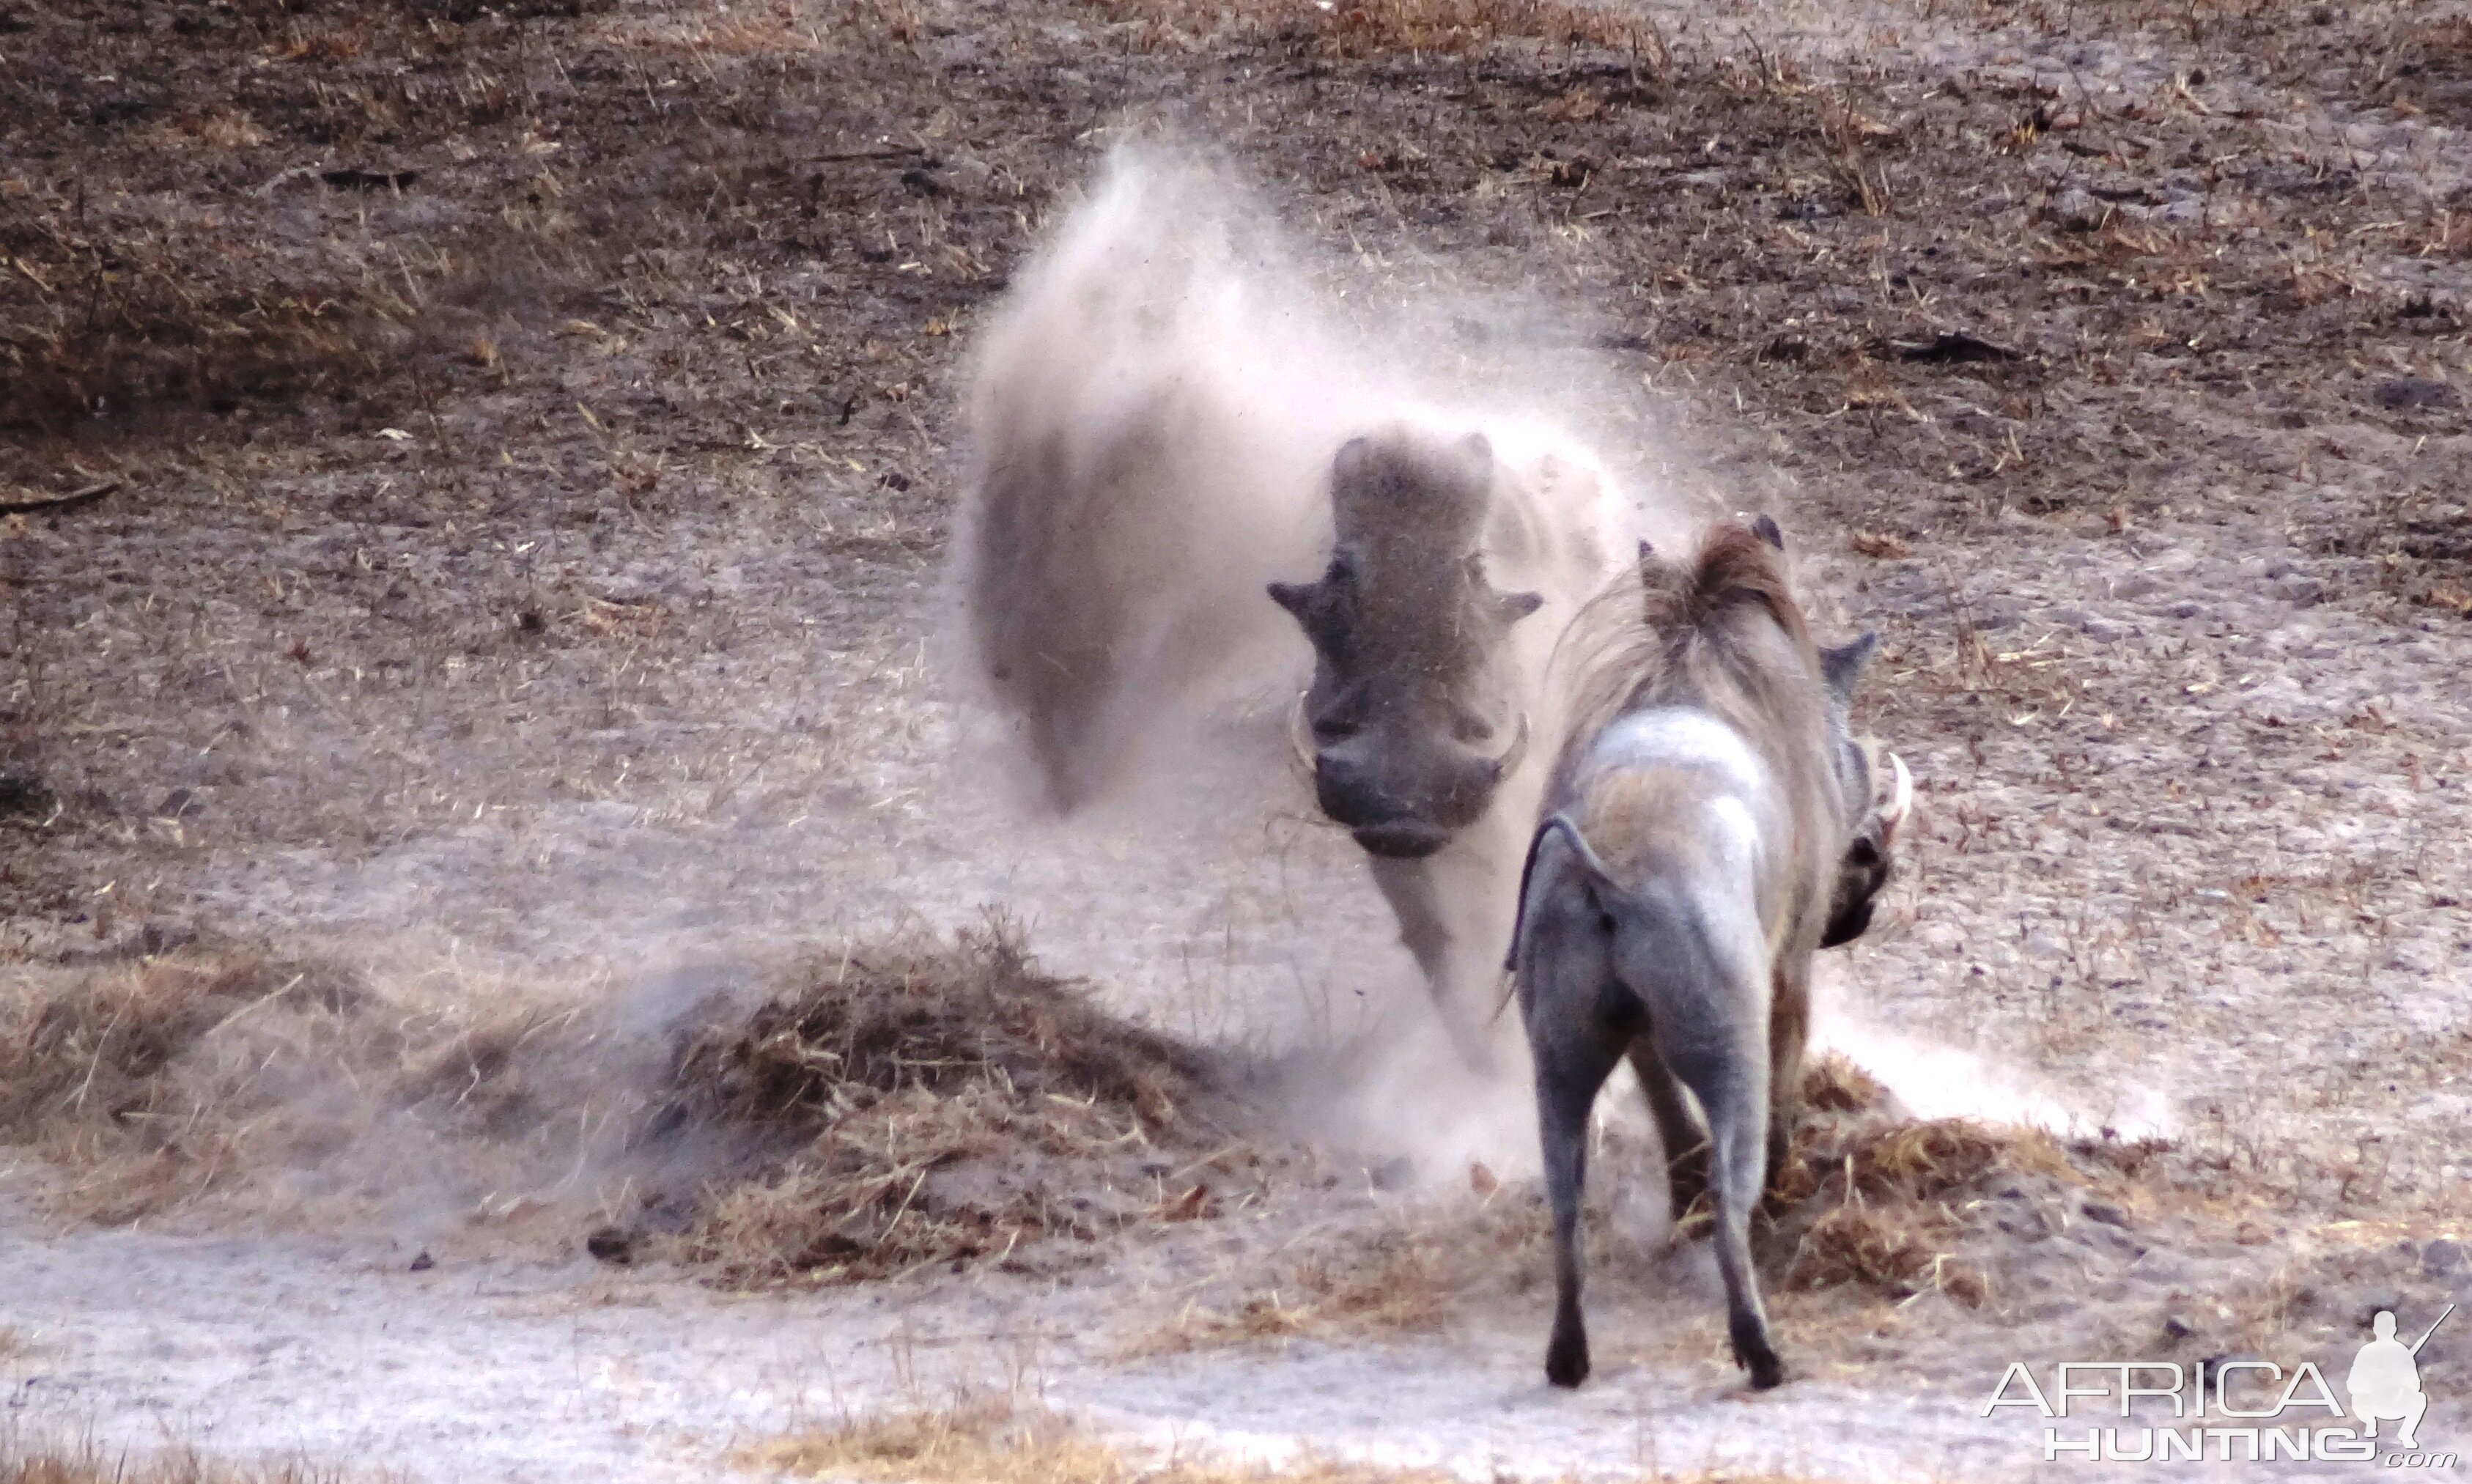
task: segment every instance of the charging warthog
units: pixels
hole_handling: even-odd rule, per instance
[[[970,465],[953,546],[971,666],[1024,748],[1043,802],[1061,813],[1094,805],[1139,772],[1157,741],[1248,709],[1295,679],[1310,639],[1315,671],[1289,727],[1323,813],[1354,834],[1464,1058],[1486,1062],[1486,1016],[1510,933],[1519,869],[1560,733],[1542,696],[1546,665],[1563,627],[1587,599],[1624,571],[1639,517],[1598,460],[1566,436],[1515,419],[1438,410],[1416,399],[1379,356],[1344,342],[1252,221],[1259,214],[1215,180],[1135,151],[1117,154],[1104,181],[1021,272],[978,349],[968,410]]]
[[[1428,978],[1445,1027],[1471,1065],[1490,1063],[1481,1023],[1486,991],[1496,984],[1516,904],[1516,870],[1561,730],[1546,707],[1541,684],[1555,642],[1581,604],[1619,573],[1619,516],[1606,477],[1584,456],[1520,430],[1450,434],[1403,421],[1351,439],[1337,451],[1329,482],[1335,541],[1326,572],[1315,583],[1271,583],[1270,595],[1295,618],[1316,649],[1315,678],[1295,712],[1295,745],[1324,814],[1351,831],[1400,924],[1403,939]]]
[[[1588,1120],[1598,1092],[1619,1060],[1629,1058],[1661,1131],[1676,1215],[1704,1189],[1712,1192],[1733,1352],[1758,1388],[1782,1379],[1747,1243],[1751,1212],[1787,1157],[1807,1027],[1809,971],[1815,950],[1861,933],[1888,876],[1894,837],[1911,803],[1911,780],[1895,757],[1877,780],[1870,749],[1848,735],[1849,697],[1874,640],[1828,652],[1816,649],[1790,587],[1774,525],[1715,527],[1693,561],[1670,565],[1641,548],[1640,589],[1615,588],[1576,620],[1559,661],[1574,692],[1568,736],[1520,887],[1513,968],[1532,1049],[1547,1185],[1556,1231],[1557,1307],[1545,1367],[1553,1383],[1577,1386],[1590,1369],[1581,1301],[1582,1261],[1581,1217]]]

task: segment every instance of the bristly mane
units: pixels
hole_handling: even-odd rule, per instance
[[[1676,564],[1657,562],[1652,556],[1641,564],[1642,599],[1639,615],[1649,628],[1669,634],[1712,629],[1734,609],[1747,605],[1762,607],[1788,635],[1808,644],[1805,620],[1794,596],[1781,554],[1748,527],[1729,522],[1713,528],[1694,561]]]
[[[1626,712],[1665,703],[1709,709],[1771,751],[1807,724],[1819,664],[1804,615],[1795,597],[1783,554],[1747,526],[1728,521],[1714,527],[1691,559],[1671,562],[1644,552],[1634,584],[1620,581],[1591,600],[1575,619],[1555,656],[1558,692],[1564,698],[1564,742],[1558,775],[1604,728]]]

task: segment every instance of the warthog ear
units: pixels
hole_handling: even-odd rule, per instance
[[[1473,473],[1484,476],[1490,473],[1494,459],[1489,438],[1482,432],[1474,432],[1462,438],[1458,445],[1458,452]]]
[[[1331,640],[1341,627],[1342,591],[1350,579],[1352,569],[1344,551],[1335,555],[1321,579],[1312,583],[1271,582],[1266,589],[1272,601],[1288,611],[1318,646]]]
[[[1785,541],[1783,533],[1776,521],[1767,513],[1763,512],[1755,515],[1751,523],[1751,529],[1763,540],[1779,552],[1785,551]]]
[[[1841,705],[1850,705],[1854,691],[1864,671],[1876,651],[1879,642],[1876,632],[1866,632],[1854,641],[1842,647],[1820,649],[1820,657],[1823,678]]]
[[[1370,440],[1364,436],[1357,436],[1349,439],[1341,446],[1334,459],[1333,470],[1336,481],[1343,483],[1354,483],[1364,475],[1372,457]]]

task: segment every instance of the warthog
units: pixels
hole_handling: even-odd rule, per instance
[[[1839,650],[1817,649],[1790,587],[1774,525],[1760,525],[1720,524],[1690,562],[1665,563],[1642,546],[1639,589],[1615,588],[1575,621],[1563,662],[1574,695],[1569,732],[1520,886],[1513,967],[1533,1054],[1545,1172],[1556,1233],[1557,1305],[1545,1368],[1554,1384],[1577,1386],[1590,1370],[1582,1313],[1581,1213],[1588,1122],[1596,1095],[1619,1060],[1630,1060],[1661,1133],[1676,1216],[1704,1190],[1712,1193],[1733,1353],[1758,1388],[1782,1379],[1747,1246],[1750,1213],[1788,1156],[1806,1032],[1813,952],[1861,933],[1889,874],[1894,836],[1911,805],[1911,779],[1891,753],[1884,779],[1846,724],[1851,693],[1875,643],[1869,635]]]
[[[1444,1025],[1470,1064],[1488,1065],[1481,1010],[1510,935],[1518,865],[1559,731],[1540,683],[1557,638],[1583,602],[1619,573],[1620,516],[1607,478],[1584,456],[1520,429],[1450,434],[1404,421],[1351,439],[1337,452],[1329,481],[1335,545],[1319,581],[1270,584],[1270,595],[1295,617],[1316,650],[1315,677],[1295,712],[1295,743],[1324,814],[1351,831],[1400,924],[1403,940],[1428,978]]]

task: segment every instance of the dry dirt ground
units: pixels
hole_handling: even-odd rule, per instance
[[[2006,1478],[2038,1467],[2033,1429],[1977,1416],[2007,1361],[2254,1355],[2338,1368],[2382,1304],[2415,1328],[2471,1290],[2472,761],[2472,18],[2460,5],[1662,3],[1587,12],[1519,0],[589,0],[0,4],[0,1454],[59,1434],[467,1478],[709,1477],[789,1466],[750,1443],[865,1409],[1027,1394],[1128,1437],[1543,1476],[1765,1466],[1810,1477]],[[1026,819],[945,674],[940,584],[964,348],[1042,223],[1125,129],[1160,123],[1211,145],[1290,207],[1296,229],[1377,282],[1450,277],[1555,301],[1660,403],[1674,477],[1784,515],[1828,626],[1884,633],[1868,718],[1915,766],[1921,812],[1892,908],[1826,981],[1835,1036],[1915,1114],[2038,1118],[2061,1136],[1905,1147],[1853,1108],[1810,1144],[1809,1184],[1767,1248],[1796,1382],[1758,1400],[1732,1392],[1700,1249],[1675,1248],[1622,1127],[1600,1161],[1599,1380],[1563,1398],[1536,1376],[1545,1303],[1519,1092],[1353,1055],[1360,1032],[1417,1025],[1415,991],[1352,860],[1249,737],[1194,784],[1063,828]],[[776,1230],[750,1201],[823,1156],[674,1113],[681,1026],[748,1014],[769,987],[991,910],[1107,1009],[1203,1049],[1259,1115],[1223,1143],[1082,1088],[1069,1130],[1013,1123],[1011,1061],[970,1063],[967,1084],[796,1082],[765,1114],[971,1117],[970,1139],[1088,1140],[1105,1117],[1167,1151],[1075,1192],[931,1190],[952,1245],[889,1268],[831,1243],[715,1263],[714,1236]],[[2472,1445],[2472,1324],[2424,1351],[2434,1443]],[[852,1218],[902,1229],[924,1179],[863,1190]]]

